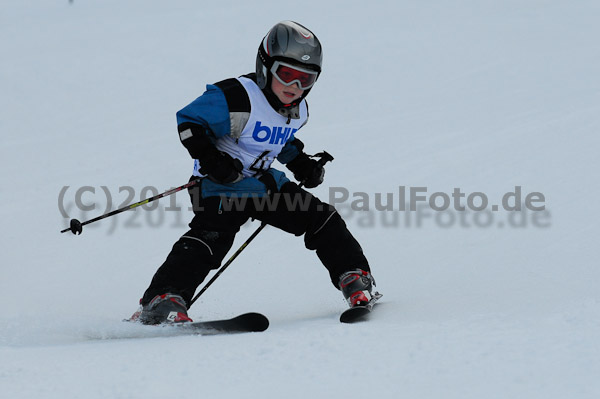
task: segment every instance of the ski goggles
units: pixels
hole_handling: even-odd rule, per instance
[[[271,69],[273,76],[281,83],[286,86],[290,86],[295,83],[298,83],[299,89],[306,90],[313,86],[318,76],[318,72],[291,65],[280,61],[275,61]]]

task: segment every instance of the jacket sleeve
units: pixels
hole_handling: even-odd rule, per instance
[[[286,143],[277,157],[278,161],[284,164],[287,164],[296,158],[303,151],[304,145],[300,140],[292,136]]]
[[[199,97],[191,103],[176,113],[178,127],[184,125],[201,125],[207,132],[207,133],[215,138],[220,138],[230,133],[230,118],[228,105],[224,94],[221,89],[214,85],[207,85],[207,90]]]

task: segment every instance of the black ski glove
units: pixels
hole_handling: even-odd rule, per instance
[[[304,184],[305,188],[314,188],[323,183],[325,171],[323,166],[316,160],[311,159],[306,153],[302,152],[286,165],[289,170],[293,172],[295,179]]]
[[[241,181],[243,177],[242,173],[243,165],[239,159],[231,157],[229,154],[216,150],[208,156],[202,157],[205,159],[199,159],[201,166],[200,173],[207,175],[212,180],[218,183],[235,183]]]
[[[178,128],[180,139],[182,143],[188,150],[192,158],[199,160],[201,166],[200,173],[207,175],[212,180],[218,183],[235,183],[243,179],[242,171],[244,166],[239,159],[234,159],[228,154],[218,150],[209,138],[207,129],[200,125],[189,123],[182,123]]]

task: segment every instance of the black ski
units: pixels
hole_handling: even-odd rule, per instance
[[[230,319],[226,319],[206,321],[183,323],[177,327],[184,330],[188,330],[192,333],[204,335],[208,335],[228,333],[259,332],[265,331],[269,325],[269,320],[263,315],[259,313],[246,313]]]
[[[340,318],[340,322],[345,323],[352,323],[366,320],[377,302],[382,295],[376,292],[371,300],[368,304],[356,306],[352,308],[348,309],[341,314]]]
[[[147,336],[154,336],[155,332],[159,336],[182,335],[192,334],[201,335],[211,335],[232,333],[261,332],[266,330],[269,325],[269,320],[263,315],[259,313],[245,313],[230,319],[223,319],[194,322],[172,323],[167,323],[155,325],[148,325],[143,327],[154,327],[144,333],[147,334],[151,331],[154,331]],[[137,312],[133,317],[122,321],[137,323]]]

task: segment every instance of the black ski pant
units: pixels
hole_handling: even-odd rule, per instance
[[[143,305],[147,304],[157,295],[168,293],[179,294],[189,304],[196,290],[212,269],[217,269],[232,246],[236,234],[249,218],[253,218],[297,236],[303,236],[306,248],[315,251],[324,266],[328,269],[332,283],[338,288],[339,276],[349,270],[360,269],[370,271],[369,265],[359,244],[346,227],[345,223],[333,206],[323,202],[293,182],[285,183],[279,192],[263,198],[251,197],[213,197],[201,198],[199,186],[189,189],[195,215],[190,224],[190,230],[176,242],[167,258],[155,274],[141,301]]]

